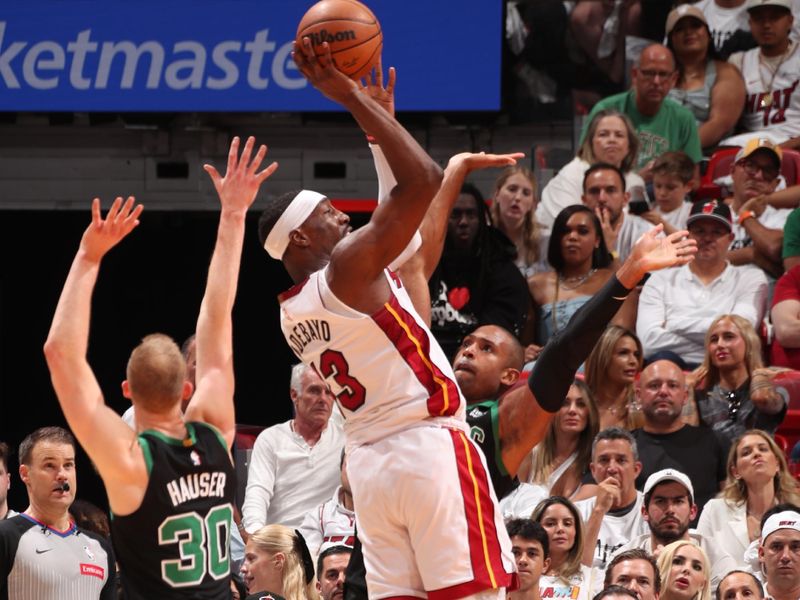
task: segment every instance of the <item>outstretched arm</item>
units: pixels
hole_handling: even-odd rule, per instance
[[[517,160],[524,157],[524,153],[493,154],[464,152],[451,157],[445,170],[442,183],[427,212],[420,228],[422,244],[419,250],[400,268],[399,273],[417,311],[430,326],[430,298],[428,282],[440,259],[447,231],[447,225],[450,212],[460,193],[461,188],[468,175],[473,171],[486,168],[496,167],[500,168],[516,164]]]
[[[260,186],[278,167],[274,162],[260,172],[258,170],[267,152],[266,146],[261,146],[253,158],[254,137],[249,137],[239,157],[239,138],[235,137],[231,143],[225,176],[221,176],[212,165],[204,165],[219,196],[221,207],[216,243],[209,268],[206,289],[201,305],[196,330],[196,391],[186,411],[186,419],[210,423],[219,430],[230,448],[235,435],[235,420],[233,399],[234,385],[231,314],[236,294],[247,211],[254,201]]]
[[[112,481],[134,485],[138,477],[147,477],[143,459],[138,461],[130,451],[136,433],[110,408],[105,404],[102,392],[86,357],[88,345],[92,296],[103,257],[138,225],[143,206],[136,205],[133,196],[124,201],[119,196],[114,202],[104,220],[101,215],[100,200],[95,198],[92,204],[92,221],[84,233],[59,299],[44,350],[53,386],[64,414],[72,431],[99,471],[109,490],[109,498],[115,511],[115,487],[108,484]]]
[[[648,272],[686,263],[692,260],[696,251],[696,241],[687,238],[688,232],[680,231],[666,237],[659,237],[662,226],[657,226],[642,236],[616,274],[574,315],[567,325],[549,341],[537,360],[526,386],[514,389],[504,396],[500,405],[499,426],[503,462],[509,474],[515,474],[525,456],[543,436],[550,413],[556,413],[562,405],[577,370],[587,357],[628,294]]]
[[[363,130],[379,144],[397,181],[387,200],[377,207],[369,223],[339,243],[331,259],[329,274],[331,289],[341,300],[355,308],[362,306],[364,285],[376,281],[385,267],[402,252],[418,228],[433,197],[440,185],[442,176],[441,170],[416,141],[370,94],[362,92],[360,86],[337,69],[331,58],[329,45],[324,43],[318,56],[307,37],[301,44],[295,46],[294,58],[303,75],[327,97],[340,104],[350,112]]]

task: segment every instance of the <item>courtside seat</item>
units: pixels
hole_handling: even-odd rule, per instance
[[[693,194],[694,201],[714,199],[721,199],[722,194],[722,190],[720,186],[713,182],[718,178],[729,174],[736,154],[740,148],[738,147],[729,147],[720,149],[713,153],[710,158],[704,174],[702,176],[698,187]]]

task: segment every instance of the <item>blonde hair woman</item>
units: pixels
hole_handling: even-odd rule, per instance
[[[282,525],[272,524],[263,527],[249,536],[245,549],[245,554],[241,572],[249,594],[276,594],[288,600],[318,600],[314,577],[314,565],[304,540],[300,534]]]
[[[725,314],[714,320],[706,333],[705,342],[706,351],[702,365],[693,373],[695,383],[694,398],[700,422],[713,429],[721,438],[731,442],[748,429],[757,428],[773,434],[782,421],[785,410],[785,403],[772,384],[773,371],[764,368],[759,337],[747,319],[734,314]]]
[[[643,420],[636,407],[634,384],[636,378],[642,368],[643,354],[641,342],[634,332],[622,327],[613,325],[608,327],[596,344],[585,364],[585,380],[595,399],[599,415],[599,430],[614,426],[630,430],[641,426]]]
[[[492,205],[490,210],[492,221],[497,229],[503,232],[512,242],[516,248],[517,256],[515,263],[526,278],[542,270],[548,269],[540,239],[540,228],[534,214],[538,200],[537,182],[532,171],[525,166],[517,165],[508,167],[502,171],[495,182]]]
[[[709,560],[704,550],[689,540],[679,540],[669,544],[662,549],[658,557],[657,562],[662,583],[660,596],[661,600],[711,600],[711,573]]]
[[[706,503],[698,523],[698,532],[730,554],[741,568],[746,566],[744,554],[751,541],[758,539],[760,535],[760,522],[764,513],[777,504],[786,502],[796,504],[800,503],[800,490],[796,481],[789,472],[785,456],[771,437],[762,430],[753,429],[747,431],[736,440],[730,450],[727,463],[727,479],[720,495]]]
[[[626,189],[645,188],[645,181],[635,172],[639,142],[635,129],[629,117],[614,109],[606,109],[598,112],[588,125],[586,134],[575,158],[561,168],[542,190],[541,201],[536,210],[536,217],[539,223],[547,228],[551,228],[558,213],[567,206],[579,203],[583,192],[583,178],[586,171],[592,164],[599,162],[610,163],[620,168],[625,176]]]

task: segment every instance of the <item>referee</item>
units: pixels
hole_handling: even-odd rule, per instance
[[[104,600],[117,598],[115,562],[109,541],[95,534],[78,527],[71,518],[68,509],[75,498],[76,486],[75,457],[75,440],[69,432],[59,427],[43,427],[27,436],[19,446],[20,476],[27,489],[30,506],[22,513],[0,522],[0,600]]]

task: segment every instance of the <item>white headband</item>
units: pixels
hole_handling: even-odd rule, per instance
[[[282,258],[289,243],[289,233],[303,223],[322,200],[327,197],[314,191],[302,190],[295,196],[286,209],[276,222],[265,240],[264,247],[271,257],[278,260]]]
[[[788,510],[782,512],[776,513],[770,516],[766,521],[762,530],[761,538],[762,544],[769,535],[780,529],[791,529],[800,531],[800,513],[792,510]]]

